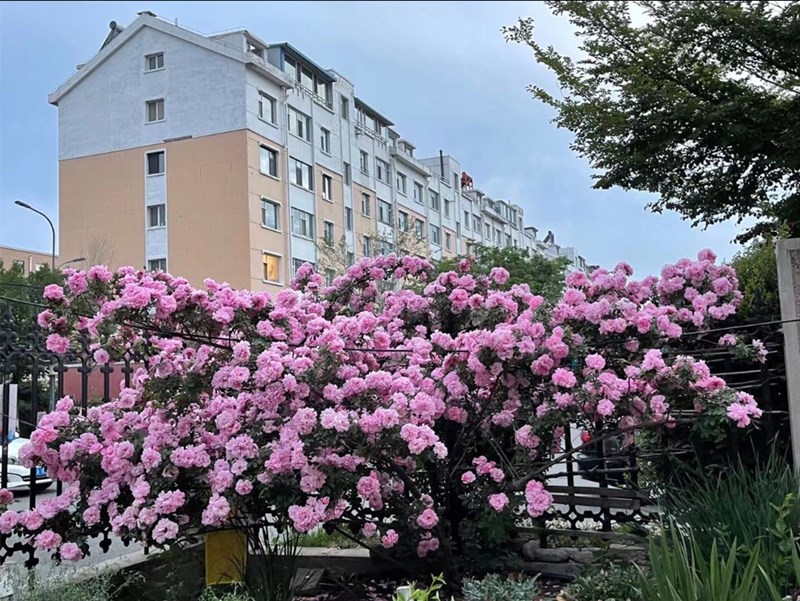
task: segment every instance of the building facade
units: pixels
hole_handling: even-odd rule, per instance
[[[412,252],[436,260],[468,253],[473,245],[513,246],[541,252],[535,229],[525,226],[523,208],[507,201],[494,199],[474,188],[458,161],[448,155],[420,158],[412,142],[403,138],[393,122],[357,95],[353,83],[334,70],[323,68],[288,43],[266,44],[245,29],[205,36],[144,11],[127,29],[114,25],[101,50],[48,97],[59,109],[60,255],[92,257],[92,248],[103,248],[107,265],[169,270],[199,285],[207,276],[240,287],[278,290],[287,284],[300,264],[312,262],[331,279],[336,274],[327,249],[337,249],[344,263],[393,250]]]
[[[20,270],[22,275],[27,275],[40,269],[45,266],[49,267],[52,260],[51,254],[31,250],[5,246],[0,246],[0,262],[5,270],[15,267]],[[58,255],[55,260],[58,261]]]

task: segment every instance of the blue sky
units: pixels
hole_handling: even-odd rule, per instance
[[[267,42],[289,41],[318,64],[334,68],[355,83],[357,94],[394,121],[399,132],[417,145],[418,156],[434,156],[441,149],[457,158],[479,187],[493,197],[509,199],[525,208],[527,224],[555,232],[557,244],[576,246],[589,262],[609,266],[626,259],[640,276],[658,271],[663,264],[710,246],[727,259],[737,250],[730,242],[737,230],[733,224],[721,224],[703,232],[673,214],[654,215],[644,210],[648,195],[633,192],[592,190],[589,165],[569,149],[571,135],[550,123],[553,111],[533,100],[525,87],[532,82],[553,86],[553,78],[533,61],[528,47],[506,43],[499,30],[522,16],[536,16],[538,37],[562,50],[575,51],[578,43],[566,21],[554,18],[538,2],[150,2],[2,2],[0,14],[0,244],[48,251],[50,243],[49,228],[42,218],[12,204],[19,197],[55,217],[57,213],[57,109],[47,104],[47,95],[99,49],[112,19],[127,25],[145,8],[206,34],[243,26]]]

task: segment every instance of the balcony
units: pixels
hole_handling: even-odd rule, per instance
[[[432,177],[432,173],[430,169],[414,157],[400,146],[394,145],[391,149],[391,155],[397,160],[403,163],[409,167],[415,170],[419,173],[427,177]]]

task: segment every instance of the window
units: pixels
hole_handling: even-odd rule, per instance
[[[155,152],[147,153],[146,157],[147,161],[147,175],[159,175],[165,173],[165,151],[159,151]]]
[[[165,106],[164,99],[158,99],[154,100],[146,101],[146,117],[147,123],[151,123],[163,121],[165,118]]]
[[[440,227],[430,224],[430,235],[432,244],[441,245],[440,232]]]
[[[444,213],[445,217],[450,217],[450,203],[453,202],[446,199],[445,198],[444,205]]]
[[[476,233],[480,234],[481,228],[481,220],[479,217],[473,216],[473,229]]]
[[[369,175],[369,156],[366,151],[360,150],[360,168],[363,173]]]
[[[506,234],[505,239],[506,237],[506,242],[505,246],[507,247],[511,247],[512,245],[511,240],[511,236],[510,234]]]
[[[464,218],[463,222],[464,224],[464,228],[468,230],[470,229],[470,215],[468,211],[464,211]]]
[[[278,177],[278,152],[270,148],[264,146],[260,146],[260,172],[263,174],[269,175],[273,177]]]
[[[309,190],[313,190],[313,168],[307,164],[292,157],[292,183]]]
[[[351,185],[352,179],[351,172],[351,168],[350,164],[345,162],[344,165],[344,184],[347,185]]]
[[[372,241],[370,237],[365,235],[362,241],[362,254],[367,257],[370,257],[372,254]]]
[[[420,240],[424,238],[424,223],[421,219],[416,219],[414,225],[415,233],[416,237]]]
[[[332,88],[330,82],[326,82],[315,76],[314,83],[314,91],[317,97],[321,98],[328,107],[332,109],[333,108],[332,95]]]
[[[147,72],[160,70],[164,68],[164,53],[155,53],[157,54],[152,54],[145,57],[145,70]]]
[[[392,205],[385,201],[378,199],[378,220],[384,224],[393,225],[393,214]]]
[[[325,153],[330,154],[331,142],[330,140],[331,136],[331,132],[324,128],[320,128],[320,149]]]
[[[397,189],[401,194],[406,195],[407,193],[407,178],[405,174],[399,172],[397,173],[396,184]]]
[[[298,209],[292,208],[291,214],[292,218],[292,233],[305,238],[313,238],[314,234],[314,220],[313,215],[304,211]]]
[[[309,91],[313,91],[314,87],[314,78],[312,72],[308,69],[304,67],[300,67],[300,76],[299,83]]]
[[[165,204],[151,205],[147,209],[148,216],[147,221],[147,226],[150,228],[166,226],[166,208]]]
[[[452,242],[452,236],[450,232],[445,232],[445,245],[447,250],[451,250]]]
[[[332,269],[326,269],[325,272],[325,276],[326,286],[332,286],[336,275],[335,271]]]
[[[355,255],[352,251],[348,251],[346,257],[347,262],[348,266],[350,266],[354,265],[355,261]]]
[[[418,203],[423,204],[424,200],[424,190],[422,185],[416,182],[414,182],[413,196],[414,200]]]
[[[278,203],[264,199],[262,199],[262,225],[270,229],[280,231],[280,206]]]
[[[296,62],[292,59],[288,57],[285,57],[284,62],[284,69],[285,73],[297,81],[299,79],[298,74],[298,68]]]
[[[390,184],[390,167],[388,163],[380,159],[376,159],[376,175],[377,179],[385,183]]]
[[[280,282],[280,268],[281,256],[265,253],[262,255],[263,267],[263,280],[271,282]]]
[[[263,48],[253,43],[252,41],[248,40],[247,45],[247,51],[263,59]]]
[[[495,242],[499,244],[501,240],[501,232],[499,229],[495,228]]]
[[[311,119],[306,115],[298,111],[292,107],[288,107],[288,122],[289,131],[296,136],[309,142],[311,142]]]
[[[333,246],[334,242],[334,223],[326,220],[324,221],[323,236],[325,244],[329,246]]]
[[[458,174],[454,172],[453,175],[453,184],[454,190],[459,191],[460,179]]]
[[[258,108],[258,114],[259,118],[272,124],[277,124],[277,103],[275,99],[263,92],[259,91]]]
[[[333,201],[332,183],[332,177],[323,173],[322,178],[322,198],[329,201]]]
[[[441,208],[440,195],[436,191],[429,191],[430,197],[430,208],[434,211],[440,212]]]
[[[485,237],[490,238],[491,238],[491,227],[489,223],[485,224]]]
[[[402,232],[408,231],[409,227],[409,216],[406,212],[400,211],[398,213],[398,227]]]
[[[367,216],[371,216],[371,199],[370,194],[362,193],[362,197],[361,206],[362,215]]]
[[[353,213],[352,208],[346,206],[345,211],[345,226],[347,231],[353,231]]]
[[[344,96],[340,96],[340,110],[341,118],[349,122],[349,100]]]
[[[150,259],[148,262],[148,271],[166,271],[166,258],[159,258],[157,259]]]
[[[296,275],[298,271],[304,264],[308,263],[313,266],[313,263],[302,259],[294,258],[292,260],[293,276],[297,276]]]

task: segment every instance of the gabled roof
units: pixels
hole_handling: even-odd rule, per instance
[[[289,80],[277,70],[256,59],[246,54],[243,49],[237,49],[212,37],[208,37],[159,18],[148,12],[140,14],[134,22],[106,41],[102,49],[72,75],[54,91],[48,95],[48,102],[55,105],[76,86],[107,60],[129,40],[133,38],[138,32],[147,27],[183,40],[242,63],[250,64],[259,69],[262,73],[283,85],[291,87]]]

